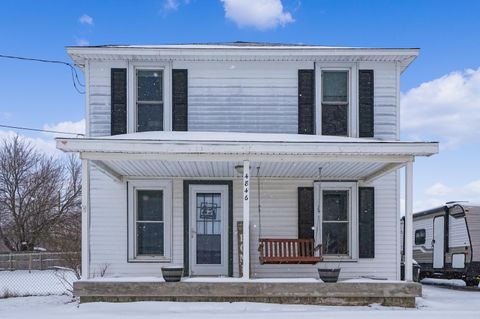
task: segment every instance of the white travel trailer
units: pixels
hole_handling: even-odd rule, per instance
[[[478,285],[480,278],[480,205],[466,202],[447,202],[445,205],[428,210],[418,212],[413,215],[413,257],[421,267],[420,278],[435,276],[464,279],[468,285]]]

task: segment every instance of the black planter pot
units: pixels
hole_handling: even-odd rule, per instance
[[[167,282],[178,282],[181,280],[183,273],[183,267],[179,266],[178,267],[172,266],[161,267],[163,279]]]
[[[341,268],[337,268],[335,269],[318,269],[319,276],[322,281],[326,283],[337,283]]]

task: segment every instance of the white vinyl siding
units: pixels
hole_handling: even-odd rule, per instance
[[[298,133],[298,92],[297,87],[298,69],[313,69],[313,62],[174,62],[173,68],[187,68],[189,73],[189,131],[228,131],[251,132]],[[374,90],[375,138],[395,140],[399,138],[399,71],[394,62],[360,62],[357,69],[374,69]],[[89,87],[88,94],[87,126],[89,135],[93,137],[110,135],[110,114],[111,110],[110,85],[110,68],[128,68],[128,61],[89,61],[87,71]],[[165,113],[165,121],[169,120],[170,115]],[[353,102],[352,109],[357,104]]]
[[[370,69],[374,70],[374,137],[377,138],[387,140],[395,140],[400,138],[399,133],[399,123],[400,111],[399,98],[400,94],[399,89],[399,74],[395,63],[377,63],[365,62],[360,64],[359,62],[358,69]]]
[[[313,69],[313,62],[215,62],[181,63],[174,63],[174,68],[188,68],[188,125],[189,131],[221,131],[277,133],[289,133],[296,134],[298,130],[298,69]]]
[[[161,276],[161,263],[128,263],[127,249],[128,245],[127,228],[127,184],[115,182],[92,165],[91,174],[90,211],[91,215],[90,226],[90,276],[98,276],[101,269],[107,264],[107,276]],[[399,260],[398,241],[396,236],[398,225],[398,205],[396,185],[396,174],[392,173],[378,180],[371,186],[375,186],[375,258],[341,262],[341,278],[352,278],[360,276],[374,276],[392,279],[399,279]],[[261,183],[262,209],[262,237],[297,238],[298,226],[297,187],[313,187],[313,180],[301,179],[272,179],[262,178]],[[257,181],[255,177],[251,181],[251,198],[250,202],[251,234],[250,248],[252,268],[252,277],[317,277],[317,265],[260,265],[258,261],[258,239],[260,227],[258,217]],[[183,265],[183,179],[172,179],[172,243],[171,264]],[[234,261],[233,265],[234,275],[238,276],[238,263],[237,222],[242,220],[243,205],[242,196],[242,183],[240,179],[234,179],[233,186],[234,227],[233,242]],[[325,267],[336,266],[338,262],[320,264]]]
[[[111,134],[111,68],[127,68],[127,61],[110,62],[104,61],[88,61],[88,74],[85,74],[88,78],[89,87],[87,91],[88,95],[87,100],[89,104],[87,107],[87,126],[87,136],[93,137],[102,136],[107,136]]]
[[[251,276],[261,278],[290,277],[309,277],[318,278],[317,267],[336,267],[340,264],[341,269],[340,278],[354,278],[362,276],[369,276],[382,277],[394,280],[399,280],[399,274],[400,256],[397,236],[399,223],[397,192],[397,173],[391,173],[366,186],[375,186],[375,258],[363,259],[356,261],[340,261],[325,262],[315,265],[260,265],[258,261],[258,242],[259,230],[257,206],[257,183],[254,177],[251,181],[250,218],[252,226],[250,236],[251,240],[250,255],[252,265]],[[261,182],[262,198],[262,237],[285,238],[297,238],[297,223],[298,219],[297,202],[297,187],[313,187],[313,181],[291,179],[285,180],[272,180],[265,179]],[[241,219],[242,205],[239,186],[234,188],[235,222]],[[234,235],[234,247],[236,247],[236,239]],[[234,265],[234,272],[238,268]]]

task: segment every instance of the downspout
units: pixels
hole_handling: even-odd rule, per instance
[[[402,251],[401,255],[403,259],[403,263],[405,260],[405,217],[404,215],[401,219],[402,222],[403,220],[403,230],[402,234],[403,232],[402,241]]]

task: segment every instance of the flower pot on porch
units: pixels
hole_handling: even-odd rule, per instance
[[[341,269],[340,268],[328,269],[321,269],[319,268],[318,270],[319,276],[322,281],[326,283],[334,283],[338,281],[338,279],[340,272]]]
[[[183,273],[184,268],[181,266],[165,266],[161,268],[163,277],[166,282],[178,282],[181,280]]]

